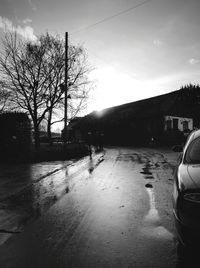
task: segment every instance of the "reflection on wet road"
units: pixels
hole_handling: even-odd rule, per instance
[[[146,235],[151,236],[158,239],[162,239],[171,240],[173,241],[173,234],[169,231],[163,226],[161,224],[161,219],[160,219],[158,210],[156,208],[156,204],[155,199],[154,192],[152,188],[147,188],[148,194],[149,194],[150,204],[150,208],[148,213],[145,217],[144,220],[145,224],[145,228],[142,230]]]
[[[20,233],[30,220],[36,219],[46,211],[58,200],[64,195],[68,193],[76,184],[73,178],[78,178],[81,176],[83,183],[83,179],[88,177],[92,170],[101,160],[101,155],[97,155],[91,160],[85,158],[75,162],[75,164],[71,161],[63,161],[65,162],[57,161],[52,163],[48,162],[30,165],[27,164],[18,166],[17,165],[9,166],[4,165],[0,167],[0,241],[0,245],[6,241],[11,236],[9,235]]]
[[[23,195],[26,201],[27,206],[17,199],[14,203],[18,202],[26,214],[35,215],[38,219],[27,225],[21,234],[16,234],[0,247],[0,266],[7,264],[5,267],[100,267],[175,267],[177,262],[175,229],[173,223],[171,197],[172,189],[173,169],[177,155],[168,151],[153,149],[111,148],[106,150],[105,156],[91,159],[85,158],[76,163],[64,164],[59,170],[27,187]],[[6,200],[6,207],[10,203]],[[4,200],[0,204],[3,206]]]

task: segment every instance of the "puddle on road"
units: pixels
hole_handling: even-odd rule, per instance
[[[94,167],[90,167],[88,170],[90,175],[94,170]]]
[[[65,193],[69,193],[70,190],[68,186],[67,186],[65,191],[67,192]]]
[[[161,239],[172,240],[173,238],[173,234],[167,230],[164,226],[161,225],[161,220],[159,216],[158,210],[156,209],[156,205],[154,192],[153,188],[146,188],[149,195],[150,207],[148,214],[145,216],[144,221],[144,226],[142,230],[143,234],[144,234],[147,236],[152,237],[157,239]]]
[[[144,187],[149,188],[153,188],[152,184],[148,183],[144,185],[146,186]]]
[[[154,177],[152,176],[146,176],[145,179],[154,179]]]
[[[151,173],[150,168],[153,166],[149,163],[151,162],[147,162],[145,166],[145,167],[142,168],[143,171],[140,172],[141,174],[146,175],[150,177],[150,175],[153,179],[152,175],[152,171]]]
[[[147,175],[152,175],[152,173],[148,171],[144,170],[143,172],[139,172],[142,174]]]
[[[152,222],[150,223],[155,223],[159,221],[160,219],[158,213],[158,211],[155,206],[155,197],[154,192],[152,188],[153,187],[147,187],[147,191],[149,195],[150,207],[150,209],[148,213],[145,217],[145,221]]]

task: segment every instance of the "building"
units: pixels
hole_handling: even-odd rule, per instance
[[[31,125],[30,121],[28,117],[25,113],[16,113],[18,112],[13,113],[9,112],[10,113],[4,113],[0,114],[0,147],[1,151],[0,160],[14,160],[16,159],[21,160],[26,158],[30,151],[31,139]]]
[[[78,124],[74,125],[74,128],[80,129],[83,136],[89,131],[92,132],[103,131],[104,135],[104,142],[108,144],[131,145],[144,144],[148,144],[152,141],[159,144],[175,144],[184,141],[184,133],[188,133],[193,130],[194,127],[199,129],[200,125],[200,106],[199,99],[200,90],[195,88],[191,90],[187,89],[182,89],[172,92],[154,97],[117,106],[105,109],[101,113],[95,112],[90,113],[80,120]]]
[[[165,116],[164,117],[164,131],[178,130],[182,132],[189,130],[192,131],[193,129],[193,118],[179,117],[177,116],[167,115]]]

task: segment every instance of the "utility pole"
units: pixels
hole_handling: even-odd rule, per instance
[[[65,35],[65,98],[64,115],[64,143],[66,146],[67,140],[67,117],[68,119],[67,112],[67,107],[68,103],[67,105],[68,91],[68,32],[66,32]]]

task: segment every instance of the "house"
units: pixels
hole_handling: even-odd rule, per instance
[[[18,159],[26,158],[27,154],[29,153],[31,142],[31,124],[27,114],[19,112],[6,112],[8,113],[4,113],[0,114],[0,146],[1,152],[0,159],[2,160],[19,158]]]
[[[192,131],[193,129],[193,118],[179,117],[177,116],[167,115],[165,116],[164,117],[164,130],[167,131],[174,130],[178,130],[182,132],[189,130]]]
[[[81,142],[83,140],[83,136],[80,128],[78,127],[77,127],[82,120],[82,117],[73,117],[75,118],[71,119],[67,127],[67,136],[69,141],[74,142]]]
[[[194,127],[199,129],[200,125],[200,105],[199,100],[200,90],[195,88],[195,89],[188,90],[182,89],[165,94],[150,98],[117,106],[102,110],[100,115],[98,112],[92,112],[81,119],[74,127],[80,129],[83,136],[88,132],[103,131],[104,133],[104,142],[108,144],[125,144],[129,145],[131,144],[135,145],[140,144],[149,144],[152,139],[157,143],[166,144],[174,144],[185,139],[183,133],[192,131]]]

